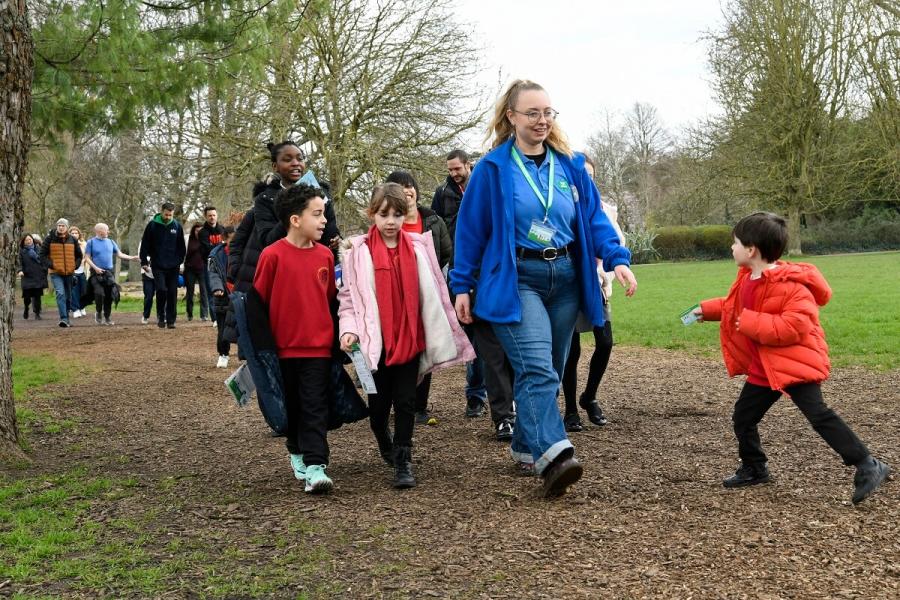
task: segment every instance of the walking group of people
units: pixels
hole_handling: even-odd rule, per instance
[[[278,371],[287,417],[286,443],[292,473],[311,494],[332,489],[327,434],[332,364],[345,353],[356,353],[356,364],[372,374],[375,391],[368,396],[369,422],[381,458],[393,469],[393,486],[401,490],[417,484],[411,461],[415,424],[429,422],[430,374],[447,367],[466,363],[466,416],[479,417],[489,405],[497,439],[507,441],[518,472],[539,476],[545,497],[559,496],[584,473],[568,434],[583,429],[579,409],[597,426],[608,422],[596,395],[613,347],[609,303],[615,279],[631,297],[638,287],[613,207],[601,202],[589,157],[571,150],[545,90],[530,80],[512,82],[497,102],[489,131],[491,149],[473,170],[466,154],[456,149],[447,156],[448,178],[436,191],[430,209],[419,204],[419,188],[411,172],[395,171],[373,189],[366,211],[370,226],[367,232],[342,240],[326,182],[303,183],[307,160],[301,148],[290,141],[269,145],[273,173],[253,188],[254,202],[233,233],[226,230],[207,254],[207,291],[213,294],[222,345],[238,340],[232,299],[241,294],[258,299],[259,313],[247,317],[266,324],[279,361]],[[874,457],[844,421],[823,403],[820,386],[829,374],[828,350],[817,312],[832,293],[815,266],[780,260],[788,242],[785,220],[768,213],[754,213],[735,225],[733,253],[739,274],[727,296],[700,303],[694,314],[699,321],[721,321],[722,348],[729,374],[748,376],[732,417],[742,465],[722,483],[729,488],[769,482],[770,476],[756,425],[782,393],[789,396],[823,438],[855,472],[853,502],[863,501],[886,480],[891,468]],[[171,204],[164,205],[146,229],[139,259],[156,286],[158,326],[175,327],[173,283],[186,250]],[[592,332],[595,342],[586,388],[578,397],[576,376],[581,332]],[[82,252],[64,240],[52,254],[56,268],[77,267]],[[566,398],[562,415],[557,400],[561,390]]]

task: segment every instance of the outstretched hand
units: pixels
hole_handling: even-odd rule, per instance
[[[617,265],[614,270],[615,276],[619,283],[626,289],[625,293],[628,297],[633,296],[637,288],[637,280],[633,273],[627,265]]]
[[[341,349],[345,352],[352,352],[352,346],[357,343],[359,339],[357,335],[350,333],[345,333],[340,337]]]

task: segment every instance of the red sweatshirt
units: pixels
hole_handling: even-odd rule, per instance
[[[280,358],[327,358],[331,356],[334,333],[334,327],[329,304],[337,295],[335,280],[333,255],[329,249],[317,243],[311,248],[298,249],[284,238],[264,249],[260,256],[254,279],[254,286],[269,307],[269,319]]]

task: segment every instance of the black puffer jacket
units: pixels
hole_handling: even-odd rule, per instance
[[[462,200],[462,195],[458,186],[449,175],[444,183],[436,189],[431,207],[446,223],[451,239],[455,240],[455,236],[456,224],[459,210]]]
[[[20,270],[23,274],[20,287],[24,290],[31,289],[43,289],[48,287],[48,271],[40,259],[40,246],[36,243],[32,249],[21,247],[19,253]]]
[[[419,216],[423,223],[423,233],[431,232],[434,241],[435,251],[439,264],[442,269],[452,260],[453,250],[452,240],[449,234],[448,229],[443,219],[432,210],[421,205],[417,207]]]
[[[229,281],[233,283],[235,292],[248,292],[252,286],[258,261],[264,248],[286,236],[286,230],[279,221],[274,209],[275,196],[283,189],[280,180],[274,179],[270,184],[259,182],[253,186],[254,206],[245,215],[230,243],[229,252],[228,275]],[[326,226],[320,243],[328,246],[334,238],[340,236],[333,204],[330,200],[325,207]],[[226,340],[236,343],[237,339],[232,310],[229,308],[224,336]],[[322,183],[322,189],[328,194],[327,184]]]

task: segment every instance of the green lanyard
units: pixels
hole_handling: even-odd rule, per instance
[[[548,146],[547,150],[549,157],[549,193],[546,199],[529,174],[515,146],[511,148],[513,158],[528,183],[541,203],[545,210],[544,222],[546,223],[548,219],[550,210],[553,203],[554,186],[553,186],[555,171],[555,161],[553,152]]]

